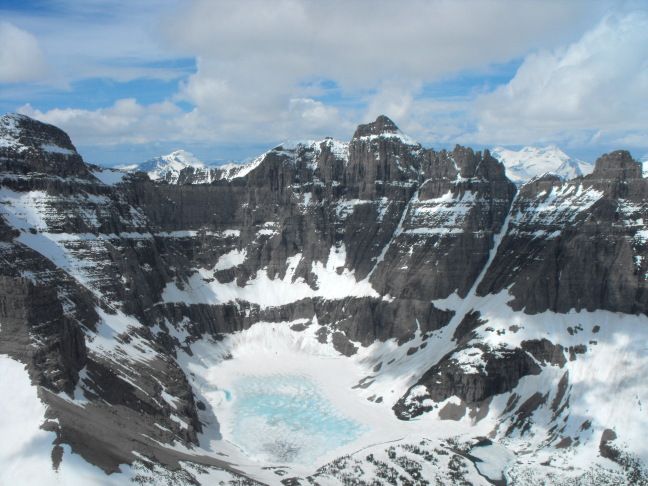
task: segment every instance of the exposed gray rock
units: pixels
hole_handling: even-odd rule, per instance
[[[456,312],[433,302],[453,296],[463,298],[475,291],[481,297],[508,291],[511,308],[529,313],[602,309],[633,314],[648,311],[646,280],[648,243],[641,232],[648,217],[648,189],[638,164],[624,151],[602,156],[591,176],[567,182],[551,176],[533,180],[518,190],[492,155],[457,146],[451,151],[430,151],[407,137],[386,116],[359,127],[348,145],[333,140],[277,146],[247,167],[223,169],[183,169],[175,179],[154,183],[144,174],[125,175],[120,183],[108,185],[96,178],[97,169],[84,163],[62,130],[15,114],[0,120],[0,184],[6,198],[0,217],[0,352],[24,362],[48,407],[49,428],[59,435],[55,445],[69,444],[74,452],[109,472],[136,459],[135,451],[174,469],[185,456],[164,448],[163,444],[197,445],[202,425],[197,414],[210,411],[175,360],[180,348],[190,353],[193,341],[206,337],[217,339],[263,322],[308,322],[291,326],[296,333],[318,324],[317,337],[347,356],[377,341],[395,340],[408,360],[426,354],[436,343],[429,337],[452,322]],[[447,340],[453,351],[426,364],[429,369],[393,409],[402,420],[416,417],[453,396],[461,401],[440,411],[441,418],[481,420],[495,396],[512,392],[503,416],[513,432],[530,427],[534,412],[549,400],[545,392],[523,397],[513,392],[522,378],[568,364],[589,349],[581,343],[565,347],[550,339],[525,340],[517,347],[490,349],[478,336],[487,324],[477,308],[459,316]],[[348,272],[375,291],[371,296],[309,297],[264,306],[239,299],[225,302],[165,301],[166,286],[186,289],[200,268],[202,278],[243,287],[258,275],[301,282],[319,291],[315,267],[325,265],[344,254],[332,272]],[[146,361],[102,351],[91,341],[113,316],[139,323],[109,335],[115,344],[136,342]],[[550,403],[556,421],[568,407],[570,386],[566,371]],[[38,207],[39,218],[17,220],[8,208],[18,199]],[[243,255],[231,266],[217,266],[224,255]],[[481,357],[469,366],[459,359],[462,352]],[[64,396],[87,399],[85,407],[74,406]],[[373,365],[374,374],[390,371],[388,362]],[[568,445],[565,438],[555,429],[552,443]],[[592,327],[583,322],[570,336]],[[173,396],[173,407],[163,397]]]
[[[23,115],[9,114],[0,118],[0,138],[5,141],[0,147],[0,170],[24,174],[33,172],[50,174],[62,177],[76,177],[87,178],[90,174],[88,167],[77,152],[68,135],[57,127],[37,121]]]
[[[566,359],[561,345],[555,345],[546,339],[523,341],[520,346],[537,360],[544,364],[546,363],[556,365],[562,368],[566,364]]]
[[[608,180],[613,180],[626,181],[630,179],[642,179],[642,165],[633,159],[629,152],[624,150],[618,150],[609,154],[605,154],[596,160],[594,172],[585,179]]]
[[[520,349],[511,350],[499,349],[494,352],[476,349],[482,352],[483,367],[473,367],[469,370],[453,356],[454,352],[443,358],[434,366],[424,374],[415,387],[425,386],[427,392],[411,395],[411,389],[393,408],[398,417],[404,420],[420,415],[431,408],[427,405],[423,405],[424,401],[430,399],[434,402],[442,402],[453,395],[470,405],[475,405],[495,395],[511,391],[515,388],[522,377],[529,375],[536,375],[541,372],[540,368],[527,353]]]
[[[511,221],[494,260],[478,289],[479,296],[500,292],[507,287],[514,298],[510,307],[532,314],[549,310],[556,312],[585,309],[589,311],[601,309],[632,314],[648,312],[648,288],[643,277],[648,269],[642,259],[637,260],[647,249],[645,240],[637,233],[644,228],[639,222],[648,216],[648,183],[640,178],[641,166],[632,160],[627,152],[619,151],[599,158],[593,173],[583,179],[563,182],[553,176],[534,180],[522,187],[511,209]]]

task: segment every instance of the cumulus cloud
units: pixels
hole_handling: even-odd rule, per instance
[[[335,79],[346,87],[363,87],[394,76],[428,78],[509,59],[522,54],[541,39],[543,43],[553,43],[565,36],[567,27],[573,24],[576,13],[583,15],[585,10],[572,3],[539,1],[517,2],[498,0],[488,2],[434,0],[399,2],[380,0],[362,0],[334,3],[309,0],[281,0],[274,2],[251,0],[242,2],[206,1],[197,1],[180,17],[174,19],[172,26],[183,25],[182,29],[170,29],[169,34],[179,46],[197,54],[203,59],[202,69],[211,69],[223,76],[232,71],[263,74],[259,80],[318,76]],[[550,26],[556,37],[545,36]]]
[[[645,13],[627,13],[640,3],[599,0],[590,2],[553,0],[491,0],[487,2],[472,0],[362,0],[330,2],[315,0],[249,0],[234,2],[222,0],[164,1],[164,17],[147,16],[154,0],[131,2],[112,0],[99,6],[78,0],[62,0],[76,16],[61,25],[74,34],[64,35],[59,25],[38,32],[59,66],[66,66],[68,81],[96,75],[119,81],[180,76],[176,92],[164,92],[155,105],[122,95],[110,106],[94,110],[63,108],[43,112],[24,104],[21,111],[67,129],[81,144],[136,143],[163,141],[268,145],[290,138],[350,137],[356,125],[387,113],[405,131],[427,145],[460,143],[471,144],[529,144],[569,140],[570,144],[645,143],[648,65],[648,21]],[[505,72],[519,65],[516,74],[494,89],[484,84],[483,73]],[[166,62],[177,57],[196,58],[196,69],[190,74]],[[444,94],[443,90],[457,80],[473,84],[456,97]],[[118,5],[113,16],[105,5]],[[607,15],[607,11],[626,12]]]
[[[47,73],[45,57],[40,48],[38,41],[32,34],[13,25],[7,22],[0,22],[0,83],[15,83],[29,81],[42,80]]]
[[[610,15],[576,41],[562,48],[539,51],[528,56],[510,82],[475,100],[475,109],[479,122],[478,139],[511,144],[528,143],[528,140],[576,138],[580,142],[600,143],[617,139],[621,141],[644,140],[644,137],[629,136],[627,132],[648,130],[648,37],[648,16],[644,11],[622,15]],[[618,138],[620,132],[627,134]]]
[[[37,60],[47,60],[48,71],[46,78],[39,78],[50,87],[69,90],[75,83],[94,78],[101,78],[124,82],[140,79],[153,79],[170,80],[188,74],[186,65],[175,62],[182,55],[162,41],[155,32],[162,16],[169,15],[182,6],[178,0],[140,0],[136,1],[112,0],[93,2],[85,0],[60,0],[48,3],[47,8],[39,9],[30,8],[25,1],[25,10],[0,3],[0,16],[15,29],[23,32],[20,42],[16,40],[9,45],[3,37],[0,46],[0,55],[5,54],[21,62],[21,66],[38,66]],[[29,32],[38,34],[39,46]],[[36,78],[28,77],[18,81],[29,81]],[[32,57],[26,56],[28,47]],[[25,34],[32,40],[25,39]]]
[[[73,141],[89,145],[95,144],[99,145],[129,143],[139,144],[161,139],[161,135],[170,136],[177,127],[177,117],[181,115],[180,109],[175,105],[169,102],[156,103],[148,106],[141,105],[133,98],[119,99],[110,107],[95,110],[77,109],[55,109],[44,112],[34,108],[29,104],[19,107],[18,112],[62,128],[71,135]]]
[[[261,133],[267,126],[266,138],[271,138],[279,125],[299,137],[318,127],[335,136],[350,136],[353,129],[341,127],[365,121],[383,112],[410,125],[414,101],[424,83],[441,79],[462,70],[483,68],[524,54],[539,44],[550,47],[572,35],[575,27],[589,17],[590,11],[579,4],[551,1],[514,2],[507,0],[480,1],[448,0],[398,2],[383,0],[340,2],[297,0],[227,2],[210,0],[196,2],[167,24],[167,34],[176,48],[197,55],[198,71],[182,83],[176,99],[196,106],[193,117],[213,126],[220,133],[235,125],[250,133]],[[319,80],[329,80],[334,86],[337,99],[356,99],[355,107],[328,100],[308,117],[294,117],[295,99],[313,99],[311,92]]]

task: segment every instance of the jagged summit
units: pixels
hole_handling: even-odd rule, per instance
[[[355,132],[353,137],[354,139],[364,137],[376,136],[384,134],[395,134],[400,133],[399,129],[391,119],[384,115],[380,115],[374,122],[366,124],[359,125]]]
[[[594,179],[625,180],[642,178],[642,164],[634,160],[629,152],[625,150],[617,150],[603,155],[596,161],[594,170],[590,177]]]

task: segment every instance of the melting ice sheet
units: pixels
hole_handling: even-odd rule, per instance
[[[477,445],[470,451],[470,455],[477,460],[473,461],[480,474],[489,479],[492,484],[507,484],[505,476],[505,471],[515,459],[515,454],[510,451],[501,445],[487,440]]]
[[[324,453],[351,442],[366,432],[366,428],[341,414],[308,377],[294,375],[278,374],[264,377],[247,376],[235,382],[233,393],[237,403],[235,425],[233,431],[233,440],[245,449],[248,454],[256,456],[255,459],[275,463],[291,463],[312,464]]]
[[[207,405],[207,409],[199,414],[199,419],[208,426],[200,439],[203,449],[227,453],[235,464],[247,464],[254,468],[269,465],[291,466],[291,470],[312,473],[312,469],[349,451],[354,451],[380,441],[404,437],[408,428],[391,413],[391,404],[386,400],[377,404],[366,399],[377,391],[360,388],[356,385],[368,376],[375,363],[367,366],[354,359],[339,355],[329,344],[319,343],[316,333],[320,326],[313,325],[302,331],[293,331],[288,323],[258,323],[250,329],[229,335],[221,341],[199,341],[192,344],[192,356],[179,353],[179,360],[190,378],[198,399]],[[378,439],[375,434],[378,427],[382,432]]]

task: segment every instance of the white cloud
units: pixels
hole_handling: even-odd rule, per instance
[[[42,80],[47,73],[46,62],[37,40],[32,34],[13,25],[7,22],[0,22],[0,83],[16,83],[20,82]]]
[[[94,110],[62,108],[42,112],[26,104],[20,111],[65,128],[80,145],[167,141],[269,145],[288,138],[350,137],[356,125],[383,113],[393,118],[405,132],[428,145],[439,143],[529,144],[567,140],[572,144],[597,144],[626,141],[641,144],[646,130],[648,50],[648,22],[644,13],[610,15],[600,22],[606,10],[625,11],[640,4],[610,0],[584,1],[542,0],[408,0],[362,0],[330,2],[315,0],[249,0],[234,2],[222,0],[163,0],[163,16],[158,15],[155,0],[94,2],[82,0],[61,0],[58,4],[67,5],[68,19],[24,18],[16,25],[38,34],[49,60],[67,83],[90,77],[105,77],[119,81],[148,78],[169,79],[180,76],[177,92],[160,95],[160,103],[150,104],[121,95],[111,106]],[[428,94],[424,88],[431,83],[441,86],[467,73],[478,85],[480,73],[497,69],[498,64],[524,61],[511,82],[484,94],[485,85],[454,99]],[[196,72],[189,74],[164,63],[182,56],[196,59]]]
[[[373,119],[382,114],[387,114],[395,119],[405,119],[410,117],[415,104],[414,95],[420,91],[422,83],[419,81],[408,81],[400,79],[388,79],[381,82],[379,88],[369,98],[365,119]]]
[[[85,145],[110,145],[128,143],[140,144],[163,139],[170,136],[177,127],[177,120],[181,113],[178,107],[169,102],[157,103],[145,107],[132,98],[118,100],[110,107],[95,110],[75,109],[55,109],[43,112],[27,104],[19,108],[18,112],[59,127],[66,131],[71,137],[74,143],[81,143]]]
[[[303,139],[315,131],[339,137],[350,137],[356,124],[386,113],[409,127],[419,127],[421,120],[415,121],[416,97],[424,83],[446,78],[466,69],[477,70],[524,55],[537,46],[552,47],[575,36],[575,31],[592,18],[593,9],[580,3],[537,0],[522,2],[503,0],[480,2],[468,0],[415,0],[404,2],[385,0],[361,0],[335,3],[310,0],[251,0],[240,2],[201,0],[192,3],[185,11],[168,22],[166,32],[174,48],[198,56],[197,72],[181,84],[176,100],[191,103],[195,108],[189,118],[196,128],[211,127],[211,137],[229,136],[234,141],[245,140],[268,141],[279,135]],[[336,87],[333,95],[312,103],[310,115],[295,116],[296,100],[313,100],[313,86],[322,80],[331,80]],[[339,99],[354,100],[347,106]]]
[[[183,5],[177,0],[140,0],[136,1],[112,0],[94,2],[83,0],[57,0],[38,10],[29,7],[24,11],[18,8],[4,10],[0,1],[0,16],[22,31],[37,33],[42,59],[46,59],[49,69],[48,76],[41,80],[53,88],[70,89],[74,83],[93,78],[101,78],[124,82],[140,79],[152,79],[171,80],[187,74],[186,66],[173,64],[182,54],[163,42],[156,30],[162,17],[169,16]],[[23,57],[20,53],[8,48],[3,49],[6,45],[3,41],[0,45],[0,53],[6,50],[13,55]]]
[[[573,138],[596,143],[617,139],[620,132],[648,131],[648,15],[643,12],[621,15],[610,15],[575,42],[552,51],[543,50],[528,56],[512,80],[494,91],[477,98],[475,106],[480,128],[475,138],[493,143],[524,144],[530,141]]]
[[[337,108],[325,105],[324,103],[307,98],[296,98],[290,100],[290,106],[289,110],[293,123],[301,123],[307,125],[312,131],[316,132],[323,129],[326,129],[334,123],[338,123],[340,119],[340,114]]]
[[[169,34],[180,47],[201,56],[206,76],[259,73],[257,81],[294,80],[319,76],[334,79],[349,88],[366,88],[367,84],[376,85],[379,80],[396,77],[431,79],[463,69],[487,66],[493,62],[503,62],[525,53],[539,42],[550,46],[569,35],[578,15],[587,17],[587,8],[572,2],[540,1],[515,2],[508,0],[481,2],[461,0],[414,0],[406,2],[379,0],[360,0],[334,3],[308,0],[282,0],[271,2],[260,0],[233,2],[205,0],[196,2],[175,20]],[[550,28],[553,36],[546,35]]]

